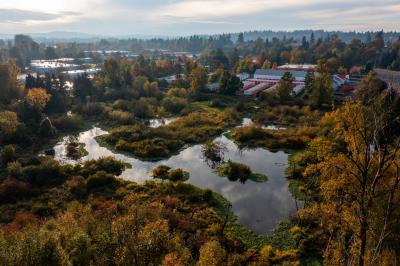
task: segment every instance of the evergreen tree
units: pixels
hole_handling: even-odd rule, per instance
[[[305,91],[306,95],[310,95],[312,92],[313,87],[313,83],[315,80],[315,75],[313,70],[308,70],[305,79]]]
[[[328,72],[323,72],[318,75],[315,79],[312,86],[312,91],[310,97],[310,104],[315,107],[320,108],[324,106],[330,106],[333,102],[333,84],[331,76]]]
[[[89,78],[88,79],[88,75],[86,73],[82,75],[79,75],[74,81],[74,95],[81,100],[86,100],[87,97],[92,95],[93,91],[93,85]]]
[[[224,71],[221,77],[218,91],[220,94],[231,95],[235,95],[236,92],[242,87],[242,83],[239,78],[234,75],[231,75],[229,71]]]
[[[191,72],[190,77],[189,75],[190,87],[190,92],[192,96],[197,97],[201,92],[206,90],[206,87],[208,82],[208,78],[206,70],[203,66],[197,65]]]
[[[304,50],[308,50],[309,48],[309,44],[305,36],[303,36],[302,41],[302,47]]]
[[[290,72],[285,72],[280,81],[277,88],[276,89],[276,95],[280,102],[282,103],[290,99],[292,91],[295,86],[293,82],[294,82],[295,78],[293,76]]]
[[[243,44],[244,42],[244,34],[243,33],[239,33],[238,37],[237,44]]]

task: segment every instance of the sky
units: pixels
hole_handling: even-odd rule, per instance
[[[211,34],[229,32],[237,32],[251,30],[285,30],[316,29],[352,31],[382,30],[389,31],[400,31],[400,0],[143,0],[8,0],[0,0],[0,34],[37,33],[60,31],[80,32],[98,35],[158,35],[173,36],[199,34]]]

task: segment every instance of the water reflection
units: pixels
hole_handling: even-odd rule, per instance
[[[163,119],[152,119],[148,121],[149,125],[148,126],[152,128],[157,128],[162,126],[167,125],[171,123],[176,120],[178,119],[176,118],[165,118]]]
[[[253,125],[260,126],[262,128],[270,130],[287,130],[287,128],[285,127],[275,125],[261,126],[253,122],[252,119],[248,118],[244,118],[241,125],[242,127],[249,126],[255,126]]]
[[[269,178],[268,182],[260,183],[249,181],[244,184],[237,182],[231,182],[225,178],[219,177],[203,158],[202,145],[193,146],[183,150],[180,154],[159,162],[146,162],[121,154],[116,154],[104,147],[100,147],[94,138],[108,133],[98,128],[94,128],[79,135],[79,142],[84,143],[89,154],[81,159],[83,161],[107,156],[111,156],[130,164],[132,168],[125,170],[122,175],[123,178],[141,183],[151,179],[149,175],[152,169],[159,165],[166,165],[173,168],[181,168],[190,173],[191,177],[188,182],[196,186],[206,189],[210,189],[223,195],[232,203],[232,209],[238,217],[239,222],[247,226],[257,233],[268,233],[276,226],[277,221],[288,219],[296,210],[295,201],[288,189],[288,183],[284,175],[288,160],[288,154],[281,152],[274,153],[264,149],[240,150],[235,143],[223,136],[219,137],[215,141],[222,143],[226,149],[224,153],[224,159],[245,164],[249,166],[253,172],[267,175]],[[65,158],[66,151],[65,146],[65,140],[55,147],[56,159],[65,163],[73,163],[75,162]]]

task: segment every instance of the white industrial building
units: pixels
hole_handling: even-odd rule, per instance
[[[91,69],[75,70],[66,71],[62,72],[67,78],[72,78],[70,79],[76,78],[81,75],[86,74],[90,77],[92,77],[100,71],[100,69],[94,68]]]
[[[244,81],[250,78],[250,74],[246,73],[242,73],[235,75],[241,80],[239,81]]]
[[[81,67],[79,65],[68,63],[67,64],[65,60],[58,59],[60,60],[32,60],[30,65],[31,71],[36,73],[43,74],[49,73],[50,74],[56,73],[59,71],[68,71],[77,70]]]
[[[302,71],[315,70],[317,66],[318,65],[308,64],[284,64],[286,65],[279,66],[278,69],[283,70],[293,70]]]
[[[285,73],[287,72],[291,73],[297,82],[305,82],[306,77],[307,73],[306,71],[301,71],[285,70],[265,69],[257,69],[254,75],[254,79],[267,80],[272,80],[270,81],[276,80],[280,80]]]

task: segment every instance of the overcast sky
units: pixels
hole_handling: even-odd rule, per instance
[[[62,0],[0,0],[0,33],[12,34],[17,33],[35,33],[55,31],[74,31],[94,34],[113,35],[145,34],[154,35],[176,35],[207,34],[227,32],[237,32],[247,30],[288,30],[305,29],[350,30],[364,31],[369,30],[395,30],[400,31],[400,0],[200,0]]]

